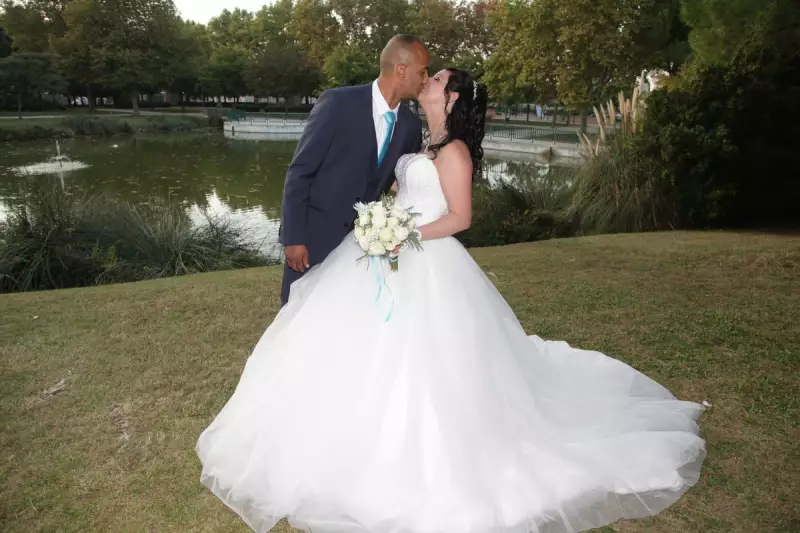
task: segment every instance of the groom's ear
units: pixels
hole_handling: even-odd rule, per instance
[[[407,65],[403,64],[398,64],[396,65],[395,66],[395,73],[399,80],[404,81],[407,75],[408,67]]]

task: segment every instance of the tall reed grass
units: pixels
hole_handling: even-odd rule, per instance
[[[573,220],[566,212],[571,197],[575,170],[570,168],[551,168],[544,172],[534,171],[517,174],[513,179],[493,184],[485,180],[477,181],[473,188],[473,214],[471,227],[457,237],[466,247],[491,246],[548,239],[573,235],[575,230]]]
[[[598,119],[599,135],[594,143],[585,135],[581,135],[584,163],[577,175],[577,182],[567,214],[578,222],[581,231],[588,233],[639,232],[673,228],[678,224],[678,214],[673,189],[663,177],[659,166],[640,149],[639,138],[642,134],[642,120],[644,115],[645,95],[642,85],[646,75],[643,71],[638,86],[634,88],[631,98],[626,98],[621,91],[618,97],[618,109],[622,117],[620,123],[616,122],[616,108],[612,99],[605,106],[595,107],[595,115]]]
[[[203,224],[194,224],[182,206],[167,204],[154,200],[149,206],[143,207],[108,198],[73,195],[56,187],[40,187],[27,192],[0,227],[0,292],[15,292],[52,289],[151,279],[193,273],[264,265],[276,262],[246,243],[244,229],[233,226],[228,220],[209,216]]]

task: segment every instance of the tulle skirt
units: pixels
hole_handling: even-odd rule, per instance
[[[453,238],[425,242],[424,252],[404,250],[396,273],[384,261],[356,261],[362,252],[349,237],[321,264],[293,285],[290,300],[261,338],[247,362],[235,393],[198,441],[196,450],[203,464],[202,481],[256,532],[267,532],[284,516],[296,527],[315,533],[572,533],[606,525],[618,519],[650,516],[670,506],[698,480],[705,449],[696,424],[702,405],[676,399],[667,389],[625,364],[602,354],[526,335],[509,306],[463,247]]]

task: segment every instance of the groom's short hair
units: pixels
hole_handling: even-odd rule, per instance
[[[398,34],[391,39],[384,48],[380,57],[380,67],[381,71],[392,71],[397,64],[406,63],[413,54],[414,45],[418,45],[425,48],[424,42],[419,37],[409,34]]]

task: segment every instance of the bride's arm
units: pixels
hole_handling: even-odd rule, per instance
[[[432,223],[424,225],[418,228],[422,235],[422,240],[429,240],[451,236],[469,228],[471,224],[472,214],[472,160],[468,149],[462,141],[455,141],[443,147],[437,158],[441,186],[448,205],[448,213]]]

